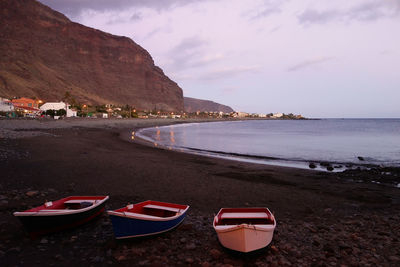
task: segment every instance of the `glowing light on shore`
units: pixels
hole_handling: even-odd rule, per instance
[[[156,140],[159,141],[161,140],[160,134],[160,130],[158,129],[156,133]]]
[[[170,140],[172,144],[175,144],[174,131],[171,130],[170,133]]]

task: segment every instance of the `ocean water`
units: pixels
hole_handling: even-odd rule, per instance
[[[143,129],[138,133],[139,136],[153,143],[157,146],[216,157],[228,158],[237,160],[277,165],[308,168],[310,162],[316,163],[318,169],[325,169],[318,163],[327,162],[335,166],[336,170],[355,165],[367,165],[400,166],[400,119],[321,119],[319,120],[255,120],[224,122],[198,123],[177,125]]]

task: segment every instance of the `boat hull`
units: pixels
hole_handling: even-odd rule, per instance
[[[24,212],[18,212],[14,214],[21,222],[29,234],[31,238],[35,238],[44,235],[68,229],[73,228],[86,223],[90,221],[100,215],[105,211],[105,203],[108,197],[101,203],[96,205],[92,208],[86,209],[81,212],[78,209],[76,212],[63,214],[62,211],[57,214],[46,213],[48,214],[38,214],[32,215],[24,214]]]
[[[161,221],[145,220],[132,218],[113,215],[109,214],[112,222],[115,237],[118,239],[130,238],[144,236],[154,235],[162,233],[171,230],[179,225],[183,221],[185,217],[185,213],[180,216],[172,220]]]
[[[220,242],[223,246],[229,249],[247,253],[252,251],[261,249],[267,246],[272,241],[273,235],[273,231],[265,231],[243,225],[229,231],[217,231],[217,235]]]

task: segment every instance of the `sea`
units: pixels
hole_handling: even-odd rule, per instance
[[[214,157],[264,164],[302,168],[321,170],[326,170],[330,165],[330,170],[337,171],[364,166],[381,166],[400,167],[400,119],[313,119],[311,120],[252,120],[181,124],[175,125],[142,129],[136,134],[141,138],[151,142],[154,146]]]

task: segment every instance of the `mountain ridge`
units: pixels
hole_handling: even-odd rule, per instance
[[[209,100],[205,100],[188,97],[184,97],[184,105],[185,111],[190,113],[199,111],[202,112],[220,112],[227,113],[234,112],[234,111],[231,107]]]

